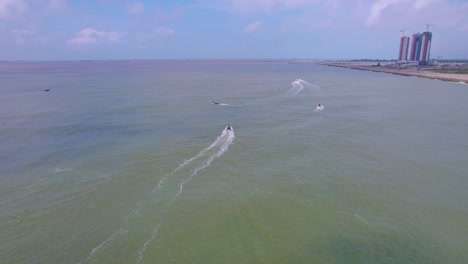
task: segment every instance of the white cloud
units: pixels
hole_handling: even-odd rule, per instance
[[[172,29],[168,27],[158,27],[152,32],[151,37],[151,38],[162,39],[167,39],[174,35],[175,33],[176,32]]]
[[[25,14],[28,10],[28,5],[26,1],[22,0],[0,0],[0,20],[13,21],[17,20],[20,17]]]
[[[215,1],[201,0],[202,5],[208,6],[208,7],[242,13],[274,13],[284,11],[284,10],[299,9],[316,4],[316,2],[320,2],[324,0],[258,0],[254,1],[250,0],[227,0]]]
[[[437,2],[437,0],[416,0],[414,4],[414,8],[417,10],[426,8],[430,8],[431,4]]]
[[[161,6],[157,6],[155,9],[154,15],[154,19],[159,23],[164,24],[164,23],[168,23],[180,20],[186,12],[186,8],[182,7],[168,8]]]
[[[148,47],[153,45],[154,42],[158,42],[166,40],[170,38],[175,35],[175,31],[172,28],[168,27],[161,26],[156,28],[150,32],[141,33],[135,33],[128,39],[133,39],[137,44],[139,48],[148,48]]]
[[[263,26],[263,22],[261,21],[256,21],[252,23],[247,26],[243,31],[245,33],[250,33],[261,30],[262,26]]]
[[[62,13],[68,9],[67,0],[0,0],[0,21],[3,20],[9,22],[27,22],[34,19],[40,18],[44,18],[48,15]]]
[[[435,25],[437,29],[458,29],[462,28],[464,24],[468,23],[468,5],[456,2],[445,0],[378,0],[371,5],[366,22],[367,28],[387,29],[408,28],[414,31],[421,31],[425,29],[425,24],[431,24]]]
[[[111,32],[99,31],[92,28],[87,28],[75,33],[75,37],[71,39],[66,42],[70,45],[78,46],[83,45],[103,43],[114,43],[119,41],[122,35],[121,33],[117,32]]]
[[[25,45],[42,45],[47,43],[47,39],[43,36],[37,33],[36,31],[27,29],[23,29],[21,30],[13,30],[11,31],[11,35],[12,35],[16,44],[20,46]]]
[[[46,11],[49,13],[61,13],[67,10],[68,9],[68,5],[66,1],[67,0],[48,0],[48,2],[46,6]]]
[[[143,13],[145,8],[143,3],[139,2],[135,2],[128,5],[127,5],[126,9],[129,14],[131,14],[135,15]]]
[[[25,44],[27,38],[30,38],[36,35],[37,34],[33,31],[29,30],[14,30],[11,32],[15,39],[16,44],[21,45]]]
[[[381,16],[381,12],[390,6],[396,4],[400,2],[400,0],[379,0],[372,5],[370,12],[370,14],[367,20],[366,25],[370,27],[371,26],[378,22]]]

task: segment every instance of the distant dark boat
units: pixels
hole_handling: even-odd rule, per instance
[[[218,105],[221,103],[213,101],[212,102],[213,104]]]
[[[229,124],[226,128],[226,130],[231,131],[232,131],[232,126]]]
[[[45,92],[50,91],[50,89],[46,89],[43,91],[47,91]]]

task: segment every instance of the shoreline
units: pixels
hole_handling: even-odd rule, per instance
[[[411,76],[424,78],[445,81],[461,83],[468,84],[468,74],[445,73],[441,73],[430,70],[430,68],[426,68],[419,66],[406,66],[384,65],[378,66],[374,64],[377,62],[358,62],[340,61],[332,62],[323,61],[319,62],[312,62],[316,64],[328,66],[346,68],[358,70],[362,70],[376,72],[380,72],[399,75],[406,76]]]

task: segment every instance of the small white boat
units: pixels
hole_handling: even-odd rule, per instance
[[[320,104],[317,104],[316,109],[315,107],[314,111],[322,111],[324,108],[324,106]]]

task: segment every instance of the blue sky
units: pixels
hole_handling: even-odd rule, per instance
[[[425,31],[428,23],[433,34],[431,57],[468,59],[468,0],[251,0],[163,0],[159,1],[103,0],[0,0],[0,60],[52,60],[111,59],[237,59],[256,58],[341,59],[367,58],[376,59],[395,59],[398,55],[400,30],[407,30],[406,35]]]

